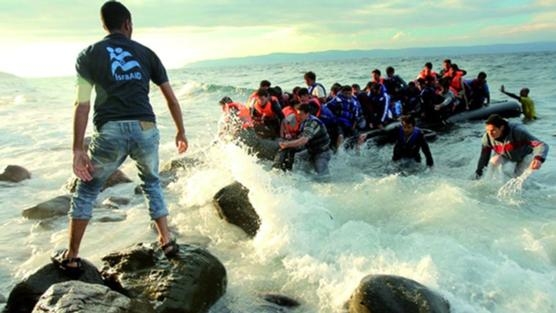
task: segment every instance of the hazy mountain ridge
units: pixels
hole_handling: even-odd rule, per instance
[[[556,50],[556,42],[537,42],[533,43],[504,44],[450,47],[439,47],[392,49],[352,50],[331,50],[318,52],[298,53],[275,53],[264,55],[218,59],[206,60],[196,62],[185,65],[186,68],[192,68],[222,66],[255,65],[262,64],[273,64],[289,62],[323,61],[368,58],[401,57],[417,57],[432,56],[453,57],[461,55],[526,52],[531,52],[552,51]]]

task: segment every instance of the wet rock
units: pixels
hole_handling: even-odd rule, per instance
[[[32,311],[35,305],[43,293],[51,286],[55,284],[70,281],[70,278],[53,264],[50,263],[42,267],[19,283],[13,288],[8,298],[7,304],[3,313],[28,313]],[[80,276],[78,280],[86,283],[103,285],[104,282],[100,274],[95,266],[86,260],[82,259],[84,273]]]
[[[161,170],[159,174],[160,178],[161,186],[164,188],[178,179],[177,174],[179,170],[195,167],[201,164],[201,162],[199,159],[190,157],[182,157],[184,158],[175,159],[168,162],[163,165]],[[141,194],[137,193],[137,189],[135,194]]]
[[[102,202],[102,206],[106,208],[117,209],[119,208],[119,206],[127,205],[131,202],[129,198],[122,197],[110,196]]]
[[[102,285],[94,284],[90,284],[78,281],[69,281],[52,285],[40,298],[32,313],[43,313],[60,312],[69,313],[76,312],[96,312],[100,313],[104,312],[117,313],[154,313],[155,311],[150,304],[131,299]]]
[[[9,165],[5,168],[4,172],[0,174],[0,181],[5,181],[17,183],[27,179],[31,179],[31,174],[28,170],[23,167],[16,165]]]
[[[141,185],[137,185],[134,189],[134,194],[137,195],[142,195],[143,193]]]
[[[132,182],[132,180],[125,175],[121,170],[117,169],[114,173],[111,174],[103,186],[101,190],[101,191],[119,184],[128,183]],[[77,185],[78,178],[76,177],[71,177],[67,182],[65,186],[65,187],[70,193],[74,193]]]
[[[108,278],[108,285],[133,299],[144,299],[152,304],[157,312],[174,312],[178,313],[207,312],[214,303],[225,293],[227,282],[226,271],[221,262],[205,250],[195,246],[181,245],[179,254],[174,258],[168,260],[159,248],[154,250],[153,245],[139,244],[123,251],[111,254],[103,258],[104,266],[102,270],[103,276]]]
[[[58,216],[62,216],[67,215],[70,209],[71,195],[62,195],[41,203],[33,207],[23,210],[22,215],[27,218],[32,219],[45,219]]]
[[[213,202],[218,212],[219,216],[228,222],[241,228],[245,233],[251,237],[255,236],[260,227],[261,222],[257,213],[249,201],[248,196],[249,190],[240,183],[239,182],[235,182],[223,188],[214,195]]]
[[[387,313],[450,313],[450,304],[442,297],[416,281],[404,277],[389,275],[370,275],[363,278],[358,287],[352,295],[348,303],[349,313],[372,313],[376,312]]]
[[[262,295],[262,298],[266,301],[277,305],[281,307],[290,308],[295,308],[299,306],[300,305],[299,301],[287,296],[275,293],[267,293]]]
[[[197,166],[202,162],[199,159],[191,157],[183,157],[181,158],[172,160],[164,164],[161,168],[160,174],[165,175],[169,173],[174,173],[181,169],[184,169]]]
[[[93,220],[97,222],[103,223],[114,222],[120,222],[126,220],[127,216],[125,212],[121,212],[116,210],[111,210],[109,211],[95,212]]]

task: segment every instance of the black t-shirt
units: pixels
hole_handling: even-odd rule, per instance
[[[126,37],[122,34],[110,34],[100,41],[88,47],[80,53],[75,64],[78,75],[94,85],[96,94],[93,122],[99,130],[107,121],[126,120],[139,120],[155,122],[155,116],[149,100],[149,86],[151,79],[155,84],[160,85],[168,81],[166,70],[158,57],[152,50]]]

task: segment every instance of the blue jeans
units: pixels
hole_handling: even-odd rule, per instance
[[[164,201],[158,173],[159,161],[158,151],[159,143],[159,131],[153,124],[143,129],[139,121],[112,121],[105,124],[93,134],[89,149],[89,155],[94,166],[93,179],[87,182],[79,180],[71,204],[70,216],[74,219],[80,219],[89,220],[92,216],[93,204],[107,179],[123,162],[129,155],[136,163],[142,183],[141,187],[148,203],[150,217],[154,220],[169,215]]]
[[[326,151],[314,154],[310,154],[306,149],[298,153],[296,153],[295,157],[303,161],[311,164],[316,172],[318,176],[327,175],[329,174],[328,164],[331,158],[331,153],[328,148]]]

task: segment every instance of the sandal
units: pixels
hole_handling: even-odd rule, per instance
[[[77,279],[84,271],[81,259],[79,257],[73,258],[66,258],[68,250],[66,249],[62,249],[53,252],[51,256],[51,260],[54,265],[66,275],[73,279]],[[78,266],[68,266],[72,263],[76,263]]]
[[[179,246],[174,238],[167,243],[161,246],[161,249],[165,256],[169,259],[175,257],[176,257],[180,250]]]

